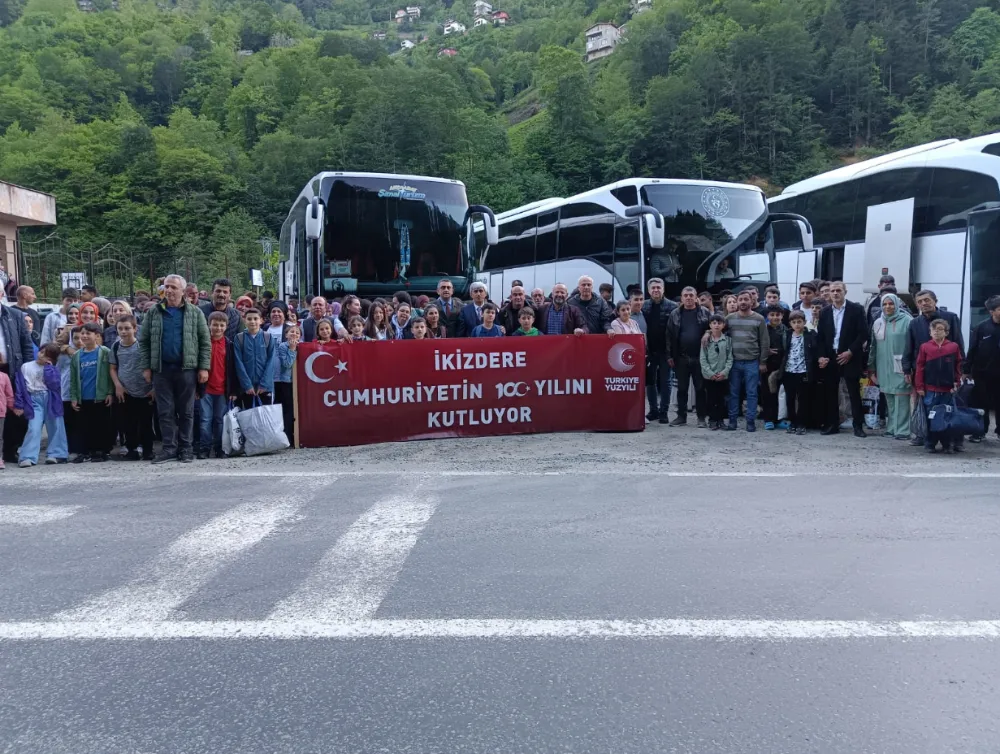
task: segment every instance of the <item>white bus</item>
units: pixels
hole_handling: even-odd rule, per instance
[[[478,215],[485,234],[496,241],[496,220],[490,208],[468,204],[465,186],[458,180],[406,175],[341,172],[324,172],[313,177],[302,190],[283,224],[280,237],[279,290],[280,297],[315,295],[338,297],[350,294],[371,298],[382,296],[388,298],[401,289],[413,294],[433,294],[441,277],[451,277],[457,296],[463,296],[473,279],[474,264],[470,254],[472,219]]]
[[[631,178],[571,197],[542,200],[497,215],[499,243],[486,244],[480,224],[476,225],[474,257],[478,260],[477,277],[487,285],[492,300],[503,301],[514,280],[520,280],[528,291],[540,287],[547,295],[556,282],[564,283],[572,290],[580,276],[589,274],[597,285],[613,283],[615,300],[624,299],[628,285],[637,284],[644,288],[650,276],[665,279],[667,297],[676,298],[685,285],[715,293],[751,285],[761,286],[775,280],[775,260],[771,224],[772,220],[762,190],[750,185],[702,181],[646,178]],[[808,240],[811,231],[803,217],[781,216],[798,224],[800,236]]]
[[[768,201],[772,209],[804,215],[812,223],[814,249],[805,251],[795,229],[787,223],[776,224],[778,280],[787,301],[797,298],[798,283],[815,278],[843,280],[848,286],[850,299],[862,301],[877,290],[878,277],[886,273],[894,275],[900,293],[914,293],[923,287],[935,291],[940,305],[958,314],[967,329],[985,317],[983,303],[988,296],[1000,293],[1000,133],[961,141],[954,139],[930,143],[830,171],[787,187],[782,194]]]

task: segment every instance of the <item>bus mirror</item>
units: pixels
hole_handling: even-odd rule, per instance
[[[664,247],[665,241],[665,224],[662,214],[654,207],[647,205],[637,205],[639,206],[628,207],[625,211],[625,216],[630,218],[642,216],[646,227],[650,247],[659,249]]]
[[[799,230],[802,241],[802,250],[807,251],[814,250],[813,231],[811,224],[804,216],[793,213],[776,212],[769,215],[768,221],[772,223],[780,221],[790,221],[795,223]]]
[[[488,246],[497,246],[499,237],[498,234],[498,228],[495,215],[491,209],[484,205],[471,205],[466,212],[466,222],[472,214],[482,214],[486,241]]]
[[[324,208],[317,197],[313,197],[306,212],[305,225],[306,238],[309,240],[317,240],[321,237],[324,224]]]

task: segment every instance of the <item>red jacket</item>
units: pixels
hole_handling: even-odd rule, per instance
[[[915,380],[917,391],[946,392],[952,392],[956,383],[961,381],[961,351],[957,343],[946,339],[940,346],[932,340],[921,345],[918,353]]]

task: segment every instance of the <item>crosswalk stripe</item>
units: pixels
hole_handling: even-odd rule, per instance
[[[708,619],[594,620],[524,619],[381,619],[375,620],[325,622],[309,620],[275,621],[142,621],[126,623],[86,622],[22,622],[0,623],[0,642],[51,640],[166,640],[189,639],[237,640],[362,639],[436,639],[491,640],[530,639],[563,640],[651,639],[747,640],[769,642],[847,640],[1000,640],[1000,620],[915,621]]]
[[[371,619],[396,579],[408,555],[435,509],[438,501],[427,498],[412,500],[393,497],[377,503],[361,516],[322,558],[317,567],[296,592],[276,606],[270,617],[274,620],[300,620],[345,621]]]
[[[133,621],[162,621],[171,617],[172,612],[197,592],[199,588],[246,551],[265,539],[279,526],[294,519],[310,491],[317,487],[315,483],[296,485],[296,496],[280,495],[266,501],[254,501],[239,505],[213,519],[206,524],[183,535],[152,561],[144,573],[123,586],[111,590],[73,609],[55,615],[56,621],[104,621],[117,624]]]
[[[55,506],[39,505],[0,505],[0,526],[5,525],[32,526],[47,523],[67,518],[78,512],[84,506],[76,505]]]

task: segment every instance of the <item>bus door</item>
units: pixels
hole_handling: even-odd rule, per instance
[[[911,266],[912,233],[914,210],[914,198],[868,206],[863,259],[861,273],[863,290],[868,294],[878,293],[878,279],[885,274],[894,275],[897,290],[904,293],[909,290]],[[845,259],[844,280],[850,284],[847,280],[849,261]]]
[[[989,315],[985,308],[986,299],[1000,291],[1000,207],[968,213],[967,247],[963,280],[963,297],[960,315],[960,320],[966,328],[966,343],[968,340],[969,330]]]

